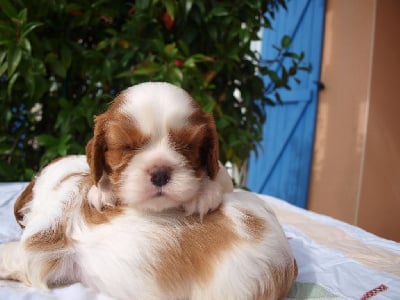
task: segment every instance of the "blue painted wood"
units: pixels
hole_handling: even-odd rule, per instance
[[[267,107],[267,120],[264,125],[263,139],[261,149],[258,149],[258,156],[252,153],[249,163],[249,169],[247,186],[253,191],[278,197],[298,206],[306,208],[314,138],[315,120],[317,105],[318,88],[317,84],[320,74],[320,66],[325,8],[325,0],[289,0],[287,4],[288,10],[280,10],[272,24],[274,30],[263,30],[262,59],[273,59],[276,54],[271,45],[279,45],[283,35],[289,35],[292,39],[292,50],[297,53],[304,51],[306,61],[312,64],[312,73],[301,72],[298,77],[302,83],[291,82],[292,91],[283,90],[279,91],[282,99],[283,104],[272,107]],[[264,81],[267,91],[270,85],[269,78],[265,76]]]

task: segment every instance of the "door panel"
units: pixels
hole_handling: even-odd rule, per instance
[[[293,90],[279,90],[282,100],[282,104],[267,107],[267,120],[263,128],[263,140],[257,156],[253,152],[249,162],[249,169],[247,186],[253,191],[278,197],[301,207],[306,207],[314,137],[315,119],[317,106],[318,86],[320,71],[320,63],[322,48],[322,41],[325,4],[325,0],[292,0],[287,2],[288,11],[281,9],[276,15],[275,19],[272,23],[273,31],[267,29],[263,31],[262,58],[267,60],[273,59],[275,54],[272,45],[279,45],[282,36],[289,35],[292,39],[291,51],[298,53],[305,51],[305,61],[311,63],[312,69],[310,73],[300,72],[298,77],[302,82],[298,85],[294,80],[289,83]],[[269,78],[264,77],[267,94],[270,86]],[[289,60],[283,63],[289,64]]]

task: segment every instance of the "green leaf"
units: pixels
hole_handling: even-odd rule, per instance
[[[164,0],[162,1],[168,13],[172,19],[175,19],[175,6],[176,1],[172,0]]]
[[[63,156],[67,155],[69,147],[69,143],[71,139],[71,135],[67,134],[68,135],[63,136],[60,141],[58,145],[58,154],[62,156]]]
[[[195,60],[191,57],[189,58],[184,62],[184,66],[188,68],[193,68],[197,65],[196,64]]]
[[[174,68],[170,70],[170,74],[173,82],[171,82],[177,85],[183,81],[183,75],[182,71],[178,68]]]
[[[8,51],[8,57],[7,55],[8,65],[8,77],[10,77],[13,75],[17,68],[21,60],[22,54],[22,53],[21,49],[14,46],[11,46]]]
[[[31,54],[31,44],[29,40],[26,38],[24,38],[20,40],[20,42],[21,48],[22,48],[28,52],[28,54]]]
[[[115,74],[115,78],[128,78],[132,77],[133,73],[130,69],[129,71],[125,71],[117,74],[116,76]]]
[[[186,1],[185,6],[185,11],[186,13],[190,12],[191,9],[193,5],[193,1],[191,0],[186,0],[185,3]]]
[[[0,53],[0,64],[3,63],[4,59],[6,58],[7,52],[5,51],[1,52]]]
[[[27,19],[27,9],[25,8],[21,10],[18,14],[16,18],[17,19],[22,23],[25,23]]]
[[[171,44],[167,44],[164,48],[164,53],[168,56],[166,57],[171,57],[176,55],[177,51],[176,44],[174,43],[169,43]]]
[[[103,40],[98,43],[96,49],[98,51],[102,50],[109,46],[109,40],[107,39],[108,40]]]
[[[202,54],[200,53],[198,53],[191,56],[196,62],[215,62],[215,59],[213,57]],[[235,53],[235,57],[232,59],[236,59],[238,57]]]
[[[155,73],[160,71],[161,67],[158,65],[151,65],[147,66],[143,66],[139,67],[138,68],[134,70],[133,74],[138,75],[151,75]]]
[[[281,47],[284,49],[289,48],[291,44],[291,37],[286,35],[281,39]]]
[[[229,15],[229,13],[226,9],[225,7],[220,6],[216,6],[210,13],[210,15],[218,17],[224,17]]]
[[[216,105],[217,104],[213,101],[207,101],[203,106],[204,111],[208,112],[212,112],[213,110]]]
[[[277,73],[271,70],[270,69],[267,73],[268,75],[275,84],[277,85],[279,84],[281,80]]]
[[[297,53],[291,52],[286,52],[282,55],[285,57],[291,57],[289,58],[299,59],[299,55]]]
[[[11,3],[10,1],[6,0],[0,0],[0,7],[2,10],[10,19],[16,17],[17,13],[16,9],[14,7]]]
[[[32,23],[25,24],[22,26],[21,33],[21,39],[25,38],[29,33],[38,27],[42,26],[43,24],[39,22],[30,22]]]
[[[8,94],[8,97],[11,98],[12,92],[13,87],[16,81],[19,76],[19,73],[14,73],[11,77],[8,82],[8,86],[7,90]]]
[[[57,139],[53,136],[48,134],[40,134],[42,135],[38,135],[37,138],[38,143],[42,146],[49,146],[57,143]]]

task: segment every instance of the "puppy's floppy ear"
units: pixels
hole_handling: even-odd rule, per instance
[[[17,199],[14,205],[14,215],[17,221],[21,228],[25,227],[22,223],[25,214],[20,210],[23,208],[33,199],[33,188],[35,184],[37,178],[33,178],[31,182],[28,184],[24,190]]]
[[[94,135],[92,139],[90,139],[86,146],[86,153],[87,161],[89,165],[92,179],[94,182],[96,186],[104,173],[106,167],[105,164],[105,160],[104,153],[106,149],[105,136],[104,138],[105,132],[104,128],[105,124],[104,117],[101,115],[95,118],[95,122]]]
[[[210,179],[214,179],[217,174],[219,170],[219,148],[218,135],[216,129],[215,123],[212,115],[205,113],[206,122],[207,124],[206,131],[201,149],[203,159],[204,159],[208,175]]]

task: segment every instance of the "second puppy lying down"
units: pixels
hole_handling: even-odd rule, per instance
[[[71,156],[59,160],[46,167],[41,173],[26,189],[17,201],[16,208],[23,207],[17,212],[25,229],[20,241],[0,245],[0,278],[20,280],[31,286],[45,288],[79,282],[118,299],[278,299],[284,297],[297,275],[297,267],[285,236],[275,216],[266,203],[251,193],[239,192],[225,194],[220,208],[204,216],[202,222],[196,216],[184,217],[179,211],[171,210],[156,213],[140,210],[127,206],[104,206],[100,211],[89,204],[88,193],[92,185],[89,167],[84,156]]]

